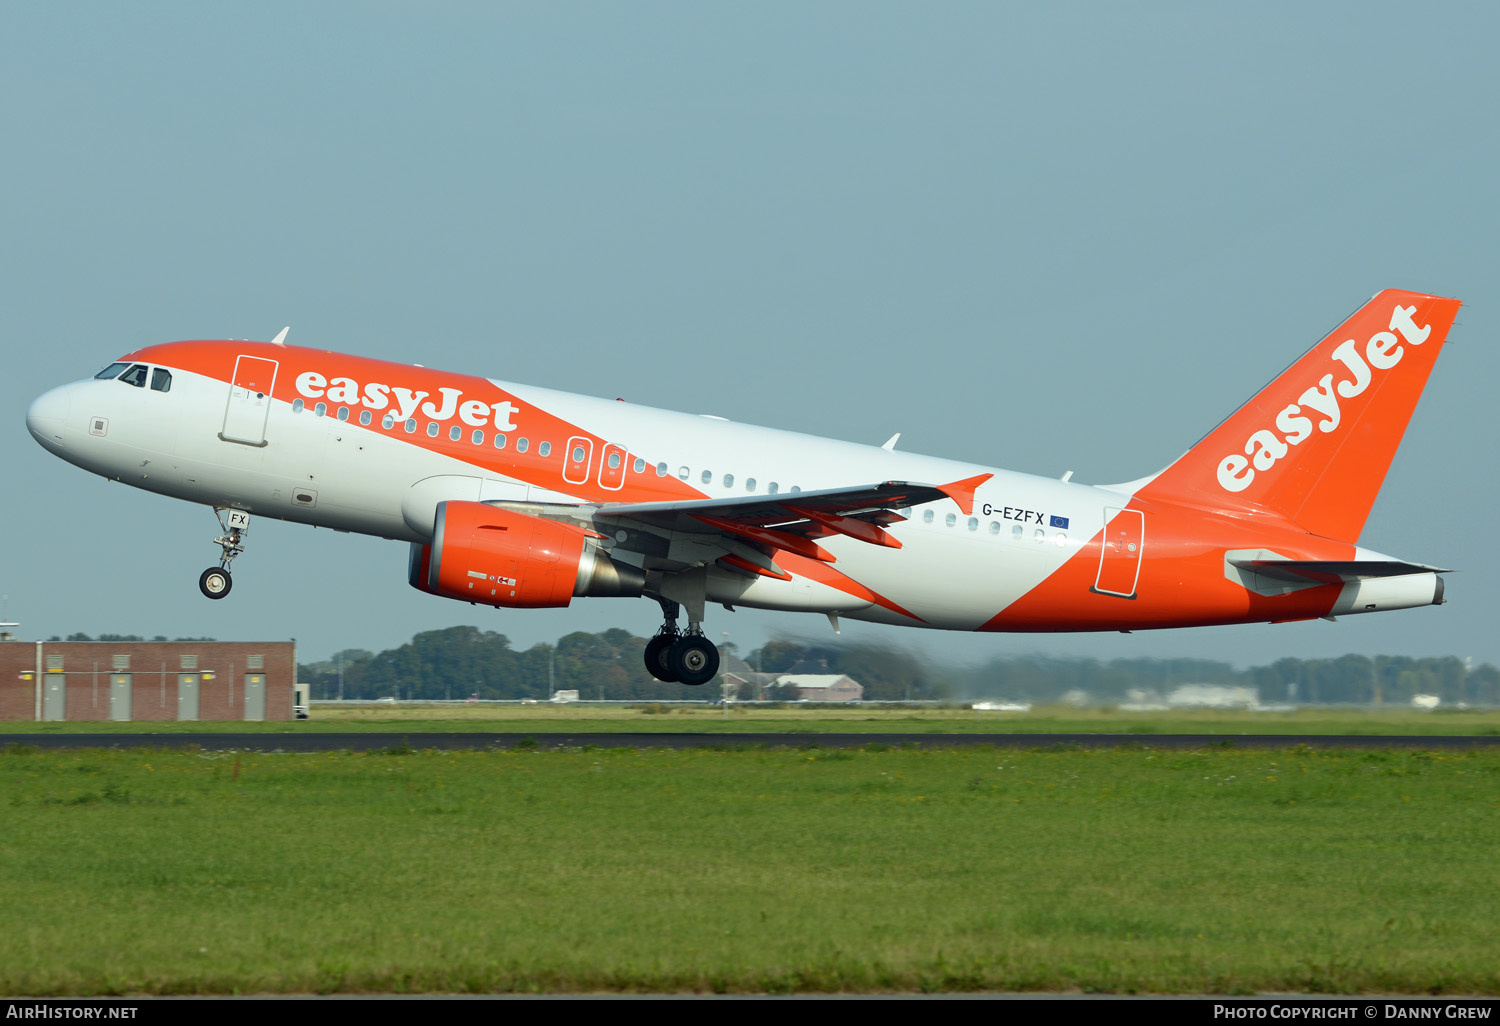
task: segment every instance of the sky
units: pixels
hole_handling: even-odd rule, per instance
[[[1134,479],[1165,466],[1375,292],[1393,286],[1465,301],[1360,542],[1400,558],[1449,568],[1446,606],[1325,621],[1123,634],[971,636],[844,623],[843,638],[906,647],[950,663],[1027,653],[1082,657],[1199,656],[1244,665],[1346,654],[1452,655],[1500,665],[1497,518],[1497,199],[1500,7],[1490,4],[1256,4],[267,2],[243,5],[143,2],[0,5],[0,393],[10,426],[0,426],[0,594],[21,638],[109,633],[297,641],[302,659],[400,645],[418,631],[471,623],[523,646],[614,626],[649,635],[661,617],[651,600],[590,599],[558,611],[490,611],[422,595],[406,585],[406,545],[256,519],[228,600],[203,600],[195,579],[218,555],[210,510],[103,481],[44,452],[23,425],[32,398],[142,345],[183,338],[268,338],[290,324],[288,341],[876,444],[901,431],[900,448],[1093,484]],[[716,609],[704,630],[748,649],[773,636],[833,638],[823,617]]]

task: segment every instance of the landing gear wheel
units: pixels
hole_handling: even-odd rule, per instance
[[[649,641],[644,651],[644,661],[646,669],[657,680],[669,683],[677,682],[677,678],[671,674],[667,662],[667,653],[678,639],[677,635],[658,634]]]
[[[701,635],[688,635],[676,639],[667,654],[666,662],[668,668],[680,683],[692,686],[698,686],[708,683],[717,674],[720,663],[719,653],[714,645]]]
[[[232,578],[226,569],[219,567],[211,567],[201,574],[199,580],[199,587],[202,594],[208,598],[217,600],[223,598],[230,592],[232,585]]]

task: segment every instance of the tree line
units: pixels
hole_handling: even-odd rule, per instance
[[[1346,655],[1331,659],[1285,659],[1240,671],[1221,661],[1177,658],[1090,659],[1029,656],[997,658],[976,666],[942,666],[919,654],[892,647],[866,643],[818,643],[779,638],[749,653],[744,661],[750,670],[775,675],[793,670],[846,675],[863,685],[868,700],[908,700],[1008,698],[1045,704],[1077,692],[1098,703],[1119,703],[1140,692],[1164,695],[1178,685],[1206,683],[1258,688],[1262,703],[1340,704],[1407,703],[1417,694],[1437,695],[1445,704],[1500,705],[1500,670],[1487,663],[1473,668],[1460,658]],[[341,651],[331,659],[299,665],[299,680],[311,684],[313,698],[455,700],[468,698],[545,700],[558,690],[575,690],[586,700],[655,701],[719,695],[719,680],[697,690],[656,681],[645,671],[641,655],[645,640],[619,628],[597,633],[577,632],[518,651],[504,635],[467,625],[419,633],[404,645],[378,653],[356,649]],[[761,687],[746,687],[736,697],[760,697]]]

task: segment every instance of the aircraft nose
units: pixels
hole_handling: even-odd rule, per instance
[[[28,429],[35,439],[46,448],[55,452],[65,447],[65,429],[71,410],[71,386],[61,386],[45,393],[34,401],[28,409],[26,420]]]

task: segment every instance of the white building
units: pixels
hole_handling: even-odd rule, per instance
[[[1218,709],[1241,708],[1249,709],[1259,707],[1258,689],[1251,687],[1205,684],[1187,684],[1175,688],[1166,698],[1168,706],[1174,708],[1214,708]]]

